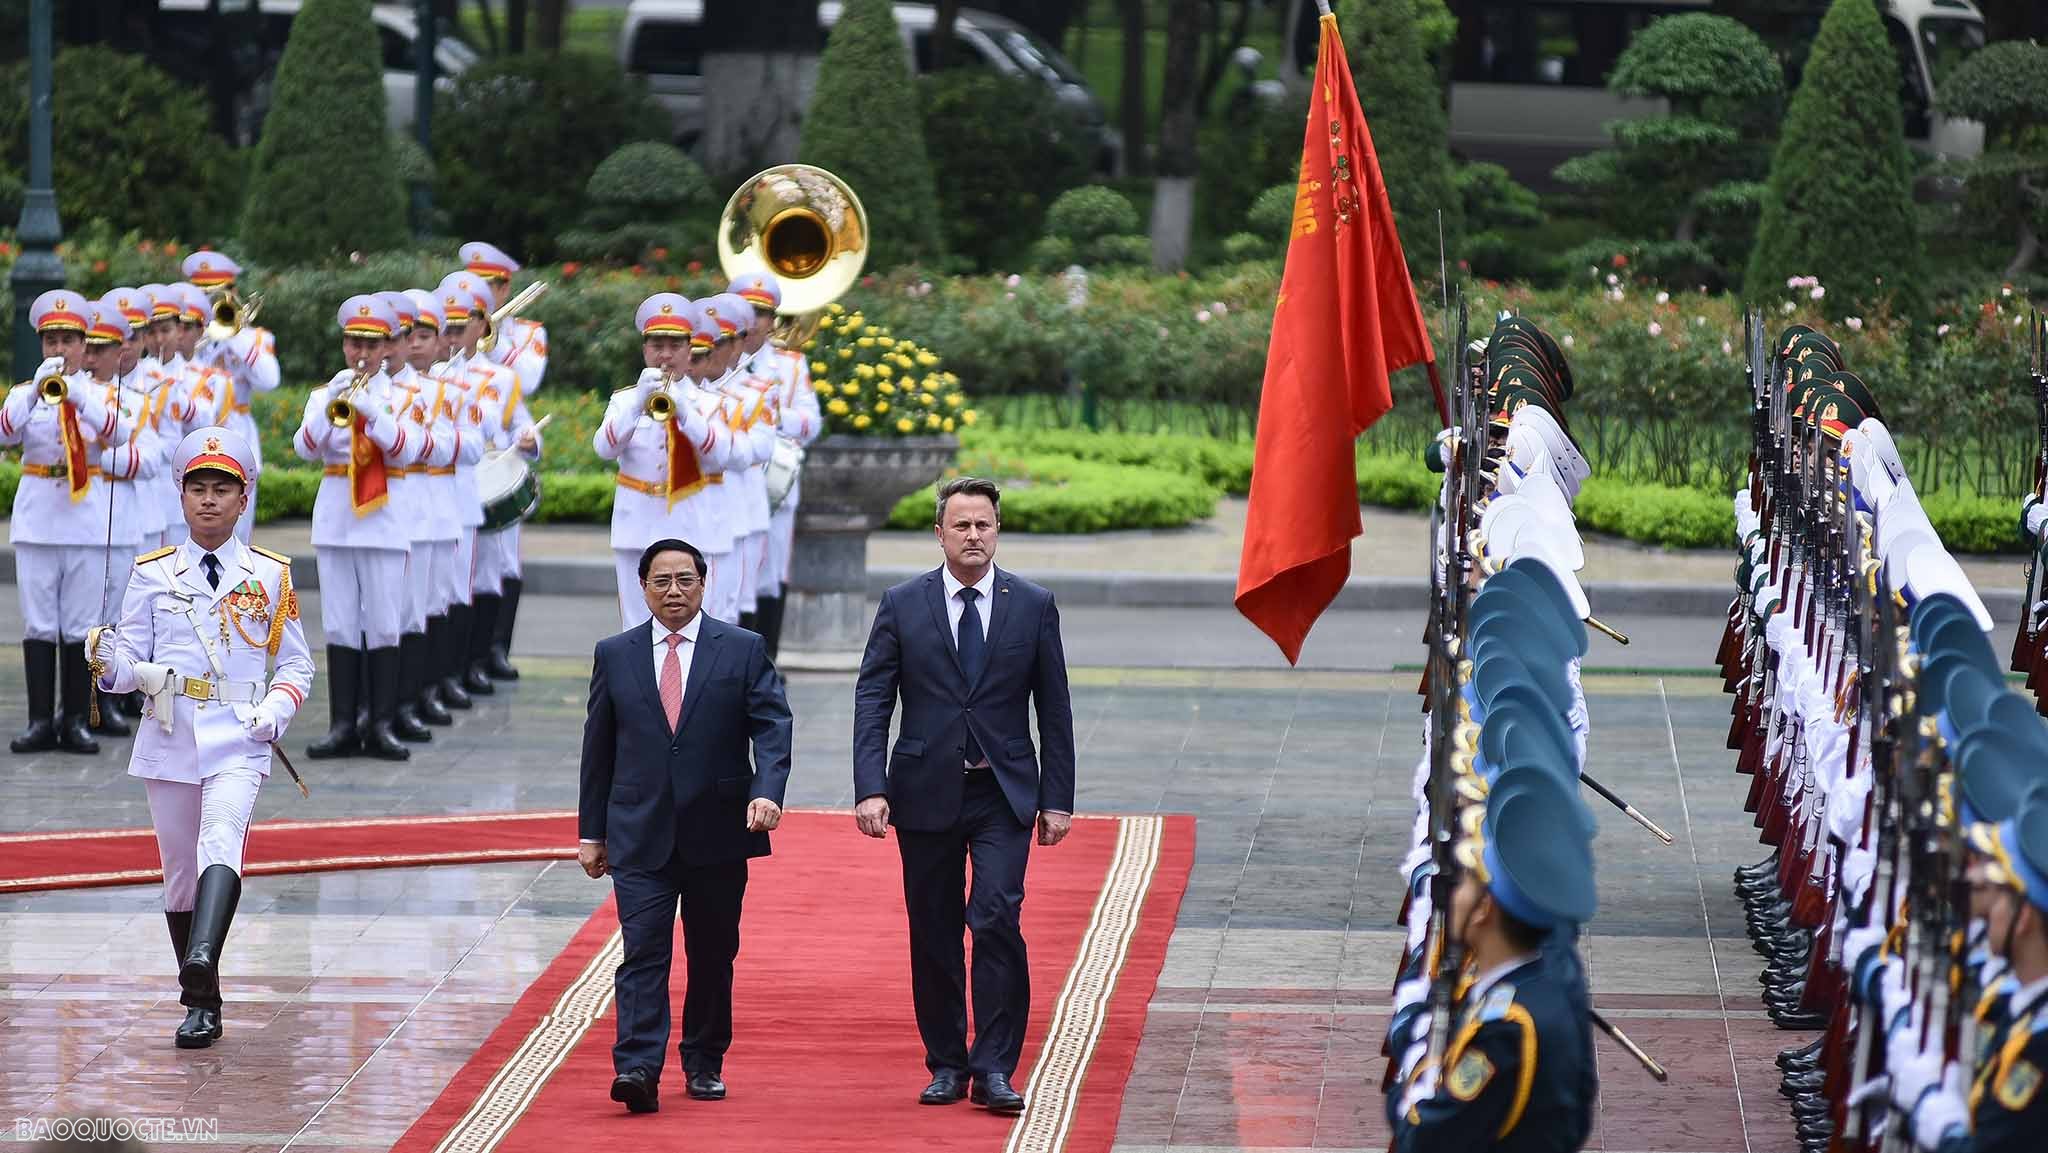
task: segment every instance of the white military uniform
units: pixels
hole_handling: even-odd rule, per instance
[[[226,864],[240,872],[245,831],[258,787],[271,770],[270,742],[289,724],[311,690],[315,669],[303,633],[287,557],[231,539],[210,555],[192,541],[137,557],[111,653],[102,642],[102,689],[116,694],[140,690],[149,695],[148,713],[136,736],[129,774],[146,780],[164,866],[166,909],[190,909],[197,876],[211,864]],[[260,708],[272,724],[263,740],[249,729]],[[209,581],[207,555],[217,558],[218,584]]]
[[[436,482],[441,475],[452,479],[456,447],[456,432],[442,408],[443,384],[404,365],[391,377],[395,403],[409,434],[422,439],[418,458],[394,478],[393,497],[408,530],[410,545],[403,611],[403,632],[423,634],[427,616],[439,610],[434,582],[433,543],[445,539],[450,546],[458,527],[443,520],[450,511]]]
[[[817,394],[811,382],[808,362],[802,351],[765,345],[755,354],[752,372],[775,382],[780,417],[777,434],[807,448],[822,432],[824,424]],[[769,538],[769,571],[776,596],[789,577],[796,514],[801,498],[800,476],[793,482],[782,504],[772,511]]]
[[[61,405],[41,404],[33,381],[15,385],[0,408],[0,444],[21,447],[22,473],[13,504],[8,533],[16,555],[16,578],[27,640],[82,642],[98,616],[108,580],[106,544],[109,488],[101,470],[101,450],[124,443],[134,430],[106,400],[107,390],[82,372],[66,377],[69,398]],[[77,499],[73,499],[61,414],[70,410],[88,463],[88,482]]]
[[[504,366],[484,358],[472,358],[464,368],[479,412],[484,447],[491,453],[518,451],[530,460],[537,460],[540,454],[539,438],[532,450],[517,448],[518,438],[536,423],[520,395],[516,374]],[[493,596],[502,594],[506,580],[519,579],[519,523],[502,529],[477,533],[472,578],[472,596]],[[481,502],[477,514],[481,525]]]
[[[223,370],[232,386],[219,395],[220,407],[209,419],[236,432],[248,444],[255,470],[249,479],[249,505],[235,531],[245,543],[250,539],[257,502],[256,491],[262,466],[260,436],[251,409],[253,396],[275,390],[281,379],[273,333],[260,327],[246,326],[224,341],[203,341],[195,356]],[[186,280],[208,292],[230,290],[241,270],[233,260],[218,252],[202,251],[189,254],[182,266]]]
[[[327,419],[328,402],[345,391],[354,374],[344,370],[310,396],[293,446],[302,459],[324,465],[324,475],[316,498],[312,536],[321,583],[323,628],[329,643],[372,650],[396,645],[400,636],[405,571],[410,545],[410,529],[388,498],[358,511],[354,506],[349,471],[352,447],[358,436],[369,443],[362,451],[380,456],[387,473],[412,466],[424,446],[422,437],[409,431],[395,413],[398,399],[386,374],[377,370],[351,399],[359,414],[355,430],[335,428]]]
[[[754,613],[760,596],[772,596],[780,589],[764,590],[765,571],[769,561],[769,535],[771,516],[767,492],[766,468],[773,453],[779,415],[773,409],[772,386],[736,367],[718,383],[726,398],[725,419],[734,434],[734,459],[727,473],[727,488],[732,501],[739,612]]]
[[[655,540],[674,537],[691,543],[716,567],[730,555],[734,539],[723,508],[717,500],[732,449],[733,435],[718,416],[721,399],[681,377],[669,382],[668,394],[675,405],[675,417],[663,425],[645,415],[648,399],[660,390],[661,371],[647,368],[636,385],[614,393],[592,441],[598,456],[618,463],[611,532],[624,629],[646,622],[651,616],[639,587],[638,563],[643,550]],[[670,436],[678,438],[677,455],[682,469],[671,479]]]

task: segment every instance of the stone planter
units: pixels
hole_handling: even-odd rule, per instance
[[[793,669],[856,669],[867,638],[867,535],[884,524],[899,499],[933,481],[955,462],[959,443],[953,435],[891,439],[830,434],[808,447],[802,477],[790,578],[787,584],[780,664]]]

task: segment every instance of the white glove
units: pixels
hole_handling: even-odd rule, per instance
[[[2027,534],[2038,539],[2042,536],[2043,527],[2048,525],[2048,504],[2044,504],[2039,498],[2030,495],[2023,509],[2023,518]]]
[[[1913,1134],[1918,1148],[1935,1149],[1952,1130],[1969,1126],[1969,1110],[1966,1103],[1967,1079],[1961,1066],[1955,1062],[1947,1062],[1939,1088],[1923,1096],[1912,1110]]]
[[[65,374],[65,359],[60,356],[53,356],[45,359],[38,367],[32,378],[39,381],[48,376]]]
[[[1440,1077],[1440,1065],[1436,1063],[1425,1063],[1420,1072],[1409,1084],[1399,1104],[1398,1111],[1399,1115],[1405,1115],[1418,1104],[1433,1097],[1436,1091]]]
[[[1887,1069],[1892,1079],[1892,1100],[1901,1110],[1911,1112],[1917,1104],[1922,1094],[1940,1082],[1945,1059],[1938,1030],[1929,1035],[1930,1047],[1923,1049],[1921,1023],[1925,1012],[1917,1007],[1887,1038]]]
[[[1397,1066],[1397,1079],[1405,1081],[1411,1076],[1416,1068],[1427,1056],[1428,1045],[1426,1041],[1419,1041],[1409,1046],[1402,1055]]]
[[[1885,936],[1885,928],[1874,919],[1871,924],[1850,929],[1844,938],[1842,957],[1846,969],[1853,973],[1860,959],[1868,949],[1879,947]]]
[[[1410,1007],[1424,1003],[1429,996],[1432,982],[1426,977],[1416,977],[1398,983],[1394,991],[1393,1010],[1397,1014]]]
[[[1879,994],[1879,1006],[1882,1011],[1882,1018],[1887,1022],[1891,1021],[1910,1005],[1910,1000],[1906,983],[1906,968],[1901,958],[1889,957],[1883,961],[1876,983]]]
[[[259,704],[252,711],[251,715],[244,723],[245,731],[250,739],[260,744],[268,744],[278,739],[284,729],[284,724],[273,710],[266,704]]]

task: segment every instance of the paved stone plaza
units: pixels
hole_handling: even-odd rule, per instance
[[[1116,666],[1096,656],[1074,676],[1084,810],[1193,813],[1199,818],[1195,865],[1124,1103],[1119,1151],[1384,1149],[1378,1044],[1397,941],[1394,872],[1413,812],[1407,787],[1421,741],[1411,672],[1172,669],[1129,643]],[[81,890],[0,899],[0,1118],[88,1114],[217,1118],[221,1146],[383,1150],[399,1137],[607,892],[567,862],[251,878],[228,951],[228,1037],[211,1051],[177,1052],[168,1041],[178,1017],[175,973],[154,887]],[[1733,866],[1760,856],[1723,749],[1727,700],[1706,676],[1592,676],[1591,771],[1678,836],[1667,848],[1609,809],[1600,811],[1601,912],[1588,954],[1599,1007],[1672,1070],[1671,1084],[1658,1086],[1607,1040],[1597,1042],[1603,1091],[1594,1148],[1610,1150],[1777,1150],[1791,1143],[1769,1058],[1797,1036],[1776,1031],[1761,1013],[1751,953],[1725,879]],[[605,607],[541,604],[527,675],[400,766],[367,761],[308,764],[311,800],[276,781],[259,798],[257,819],[573,808],[586,663],[563,620],[601,622]],[[144,793],[112,750],[95,759],[48,756],[10,760],[0,782],[0,832],[147,824]],[[849,805],[850,676],[795,675],[789,689],[798,722],[792,806]],[[296,746],[325,725],[323,692],[296,722]],[[0,700],[20,701],[19,670],[0,664]],[[921,1088],[921,1070],[904,1070],[904,1093]],[[1227,612],[1194,626],[1227,632]]]

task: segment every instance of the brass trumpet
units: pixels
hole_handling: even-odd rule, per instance
[[[211,341],[224,341],[236,335],[244,328],[253,324],[262,303],[262,295],[252,295],[246,302],[240,299],[231,286],[219,290],[214,304],[213,319],[205,331],[205,338]]]
[[[47,405],[60,405],[68,399],[68,384],[62,374],[51,374],[41,378],[36,382],[40,403]]]
[[[354,423],[356,412],[351,397],[367,384],[370,376],[367,361],[358,363],[356,372],[341,395],[333,397],[329,402],[326,411],[330,425],[337,429],[350,428]]]
[[[674,379],[672,370],[664,369],[660,382],[660,389],[649,397],[644,408],[644,415],[658,424],[663,424],[673,419],[675,412],[675,403],[669,391]]]

